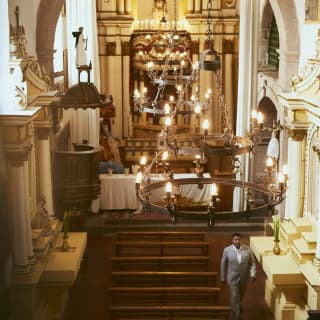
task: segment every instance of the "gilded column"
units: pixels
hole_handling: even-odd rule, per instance
[[[131,111],[130,104],[131,102],[130,95],[126,93],[128,93],[130,89],[130,81],[129,76],[124,76],[122,77],[123,87],[123,136],[128,137],[131,135]],[[122,41],[122,62],[123,70],[122,74],[125,75],[129,75],[130,73],[130,42],[128,41]]]
[[[194,10],[196,13],[200,13],[201,9],[201,0],[194,0],[195,4],[194,5]]]
[[[125,0],[125,12],[127,15],[131,15],[132,14],[132,10],[131,3],[132,0]]]
[[[224,93],[225,101],[228,112],[229,119],[231,126],[233,123],[233,69],[233,40],[231,40],[223,39],[223,43],[224,63]]]
[[[305,140],[304,138],[307,131],[303,130],[293,129],[289,131],[288,148],[288,153],[291,157],[288,157],[288,173],[289,171],[288,188],[286,193],[285,214],[286,219],[302,216],[303,209],[304,179],[305,164],[304,160]]]
[[[53,200],[52,193],[52,186],[51,163],[51,157],[49,137],[50,129],[48,128],[37,128],[38,146],[37,151],[38,149],[38,155],[39,171],[38,175],[39,183],[40,195],[45,195],[47,207],[49,214],[54,214]]]
[[[188,10],[187,8],[188,12],[189,13],[193,13],[194,11],[194,1],[192,0],[188,0]]]
[[[123,15],[125,12],[125,0],[118,0],[117,3],[117,12],[119,15]]]

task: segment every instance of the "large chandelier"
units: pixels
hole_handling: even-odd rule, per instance
[[[254,118],[248,136],[244,137],[234,136],[223,94],[220,75],[220,56],[213,48],[212,29],[212,1],[208,0],[207,7],[207,25],[205,49],[201,54],[198,62],[192,63],[190,50],[191,46],[191,39],[187,32],[175,29],[151,32],[147,30],[139,34],[142,43],[136,47],[136,63],[140,63],[142,68],[146,71],[149,78],[149,88],[145,87],[141,91],[135,90],[133,99],[135,109],[140,111],[163,116],[165,120],[163,129],[158,136],[157,151],[148,165],[145,156],[140,161],[140,170],[136,182],[136,194],[145,211],[156,211],[170,214],[174,223],[181,219],[206,220],[209,227],[213,227],[216,220],[223,220],[243,218],[247,220],[254,216],[265,216],[273,212],[276,205],[283,201],[288,177],[286,172],[281,174],[277,172],[274,162],[267,164],[265,180],[258,184],[240,180],[212,177],[204,172],[204,167],[207,161],[206,153],[214,147],[215,152],[220,152],[230,156],[234,175],[239,171],[240,167],[239,155],[252,151],[262,133],[267,129],[263,127],[261,119]],[[210,87],[206,92],[203,98],[200,97],[200,75],[201,71],[214,72],[218,94],[218,106],[222,115],[223,133],[209,133],[209,125],[208,113],[212,105],[212,92]],[[175,158],[180,155],[194,155],[195,174],[191,177],[178,175],[173,172],[168,161],[169,157]],[[231,190],[231,197],[236,193],[241,200],[238,208],[226,211],[219,210],[219,199],[228,196],[218,192],[226,187]],[[188,114],[195,119],[192,130],[179,134],[173,122],[179,114]],[[187,196],[189,192],[197,193],[197,201],[191,201]],[[168,86],[174,86],[176,93],[168,95]],[[278,122],[273,129],[283,129]],[[174,4],[176,20],[176,0]],[[148,92],[153,88],[153,96]]]

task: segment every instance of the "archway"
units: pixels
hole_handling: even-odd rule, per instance
[[[63,5],[65,1],[63,0],[58,0],[54,1],[48,0],[41,0],[38,11],[37,15],[36,38],[36,48],[38,59],[42,66],[46,67],[46,72],[51,76],[53,73],[53,62],[54,44],[55,32],[58,19]]]

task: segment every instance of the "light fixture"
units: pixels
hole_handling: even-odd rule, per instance
[[[145,43],[149,45],[143,47],[137,58],[147,72],[151,85],[155,86],[155,95],[151,96],[150,90],[135,91],[133,99],[135,108],[142,112],[147,112],[164,117],[164,128],[158,136],[158,149],[150,163],[144,163],[143,177],[136,185],[137,196],[145,208],[152,211],[162,212],[170,214],[174,223],[185,218],[198,220],[203,219],[207,221],[209,227],[213,227],[216,220],[238,219],[270,214],[276,205],[283,201],[286,188],[286,179],[284,174],[277,177],[280,186],[275,186],[275,167],[272,159],[268,160],[266,167],[267,178],[262,185],[240,180],[212,177],[204,177],[202,167],[207,161],[205,152],[213,146],[222,143],[221,152],[232,157],[233,173],[238,171],[240,167],[240,161],[238,155],[251,151],[260,134],[268,129],[263,126],[263,115],[253,111],[251,126],[247,137],[234,136],[223,94],[219,70],[221,65],[219,54],[213,49],[212,12],[212,1],[208,0],[207,6],[208,12],[207,22],[208,26],[206,44],[206,50],[200,54],[200,60],[196,63],[192,63],[188,50],[176,50],[182,40],[181,34],[187,39],[187,33],[179,34],[176,29],[166,32],[154,32],[144,38]],[[208,118],[208,112],[212,107],[212,89],[208,88],[201,102],[200,95],[200,74],[202,70],[211,72],[215,75],[218,94],[218,106],[222,115],[223,133],[209,133],[210,124]],[[194,155],[196,177],[180,178],[174,175],[170,167],[169,157],[177,157],[180,153]],[[233,193],[240,193],[243,200],[238,210],[219,211],[219,198],[226,202],[225,188],[231,188]],[[183,112],[195,117],[195,128],[186,134],[179,135],[176,131],[173,119]],[[192,203],[186,201],[183,195],[173,191],[183,189],[190,185],[195,192],[205,193],[206,197],[204,201]],[[163,171],[161,175],[152,176],[153,166],[159,164]],[[160,54],[155,55],[151,48],[151,44],[157,48],[160,44],[163,48]],[[174,86],[176,90],[176,95],[167,95],[168,86]],[[190,139],[193,143],[193,148],[186,148],[183,143],[185,139]],[[274,126],[274,130],[283,128],[278,121]],[[153,196],[163,194],[162,200]],[[202,131],[199,127],[202,118]],[[207,60],[208,55],[212,57]]]

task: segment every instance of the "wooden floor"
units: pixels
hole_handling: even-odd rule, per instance
[[[111,266],[109,258],[114,255],[116,234],[98,235],[94,235],[88,234],[87,260],[83,262],[75,284],[70,293],[69,299],[64,316],[64,320],[76,320],[84,319],[109,320],[109,314],[108,310],[110,302],[107,288],[111,285]],[[274,318],[264,300],[264,288],[265,276],[260,266],[261,265],[257,265],[257,280],[254,284],[249,283],[243,302],[241,320],[273,320]],[[210,232],[207,236],[208,241],[210,241],[210,271],[219,271],[220,260],[224,247],[230,244],[231,238],[231,234]],[[218,283],[221,288],[220,299],[221,304],[229,304],[229,292],[227,286]],[[249,242],[248,235],[243,235],[242,240],[244,244]]]

